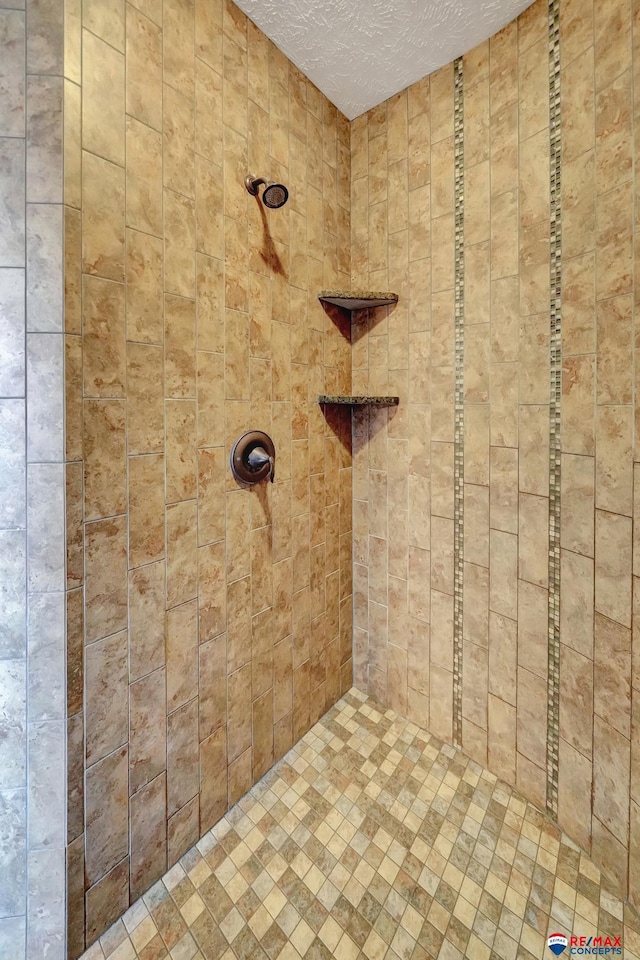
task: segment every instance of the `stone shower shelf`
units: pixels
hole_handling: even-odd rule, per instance
[[[318,403],[325,405],[336,405],[353,407],[361,407],[366,405],[383,407],[390,406],[397,406],[400,398],[391,396],[352,396],[342,395],[338,396],[324,395],[318,396]]]
[[[373,292],[359,291],[349,292],[333,290],[322,290],[318,296],[319,300],[342,308],[349,311],[354,311],[395,304],[398,300],[397,294],[390,292]]]

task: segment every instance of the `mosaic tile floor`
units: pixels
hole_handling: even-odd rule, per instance
[[[300,960],[411,960],[460,960],[537,960],[554,957],[545,944],[548,934],[624,937],[626,960],[640,958],[640,925],[630,910],[608,892],[594,864],[538,810],[464,755],[390,711],[380,712],[373,701],[353,689],[188,853],[84,955],[84,960]]]

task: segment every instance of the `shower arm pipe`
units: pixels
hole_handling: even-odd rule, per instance
[[[249,193],[254,196],[258,196],[259,192],[259,187],[267,184],[268,181],[264,178],[260,177],[254,177],[250,174],[245,177],[244,182],[246,188]]]

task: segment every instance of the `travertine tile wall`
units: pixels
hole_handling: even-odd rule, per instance
[[[68,710],[68,915],[70,956],[76,956],[232,805],[351,684],[351,461],[349,416],[327,423],[316,401],[319,392],[345,392],[350,386],[350,332],[328,319],[317,299],[319,289],[349,283],[349,124],[230,1],[218,0],[115,1],[68,8],[65,69],[65,165]],[[275,483],[241,490],[227,468],[231,443],[250,428],[271,433],[277,449]],[[291,197],[283,210],[267,211],[242,185],[248,171],[287,183]]]
[[[626,0],[560,0],[562,240],[561,553],[560,602],[559,717],[547,712],[548,678],[550,430],[550,150],[549,3],[538,0],[518,20],[462,59],[463,86],[464,418],[464,536],[461,718],[463,749],[544,807],[547,800],[547,742],[559,723],[558,817],[562,826],[591,853],[636,905],[640,904],[640,753],[638,671],[632,636],[640,608],[639,549],[632,536],[640,473],[635,409],[635,286],[637,190],[633,175],[637,133],[640,4]],[[357,685],[449,741],[453,736],[454,536],[461,519],[454,516],[455,259],[454,254],[454,68],[450,65],[352,122],[351,168],[352,276],[353,285],[397,291],[398,307],[361,319],[353,344],[353,390],[400,394],[400,407],[359,415],[354,431],[354,660]]]
[[[62,279],[62,9],[57,3],[2,1],[0,5],[0,461],[2,472],[0,495],[0,957],[64,959],[65,786],[64,781],[64,555],[63,312]]]

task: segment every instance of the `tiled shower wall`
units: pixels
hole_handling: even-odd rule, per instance
[[[64,499],[62,225],[62,10],[60,4],[3,0],[0,4],[0,463],[2,467],[0,486],[0,957],[64,957],[64,873],[65,841],[64,735]]]
[[[319,392],[345,392],[350,386],[350,330],[329,320],[316,298],[320,288],[349,284],[349,124],[230,1],[217,0],[141,0],[137,4],[89,2],[82,4],[82,19],[69,15],[66,28],[65,119],[66,386],[68,681],[68,925],[70,956],[76,956],[187,849],[351,686],[351,440],[349,415],[327,423],[316,401]],[[232,443],[249,428],[266,430],[276,444],[275,483],[242,490],[232,478],[227,464]],[[283,210],[267,211],[242,185],[248,171],[283,181],[291,192]]]
[[[354,285],[397,291],[398,308],[363,318],[353,337],[353,390],[398,393],[400,407],[359,416],[354,431],[354,660],[357,685],[449,741],[458,720],[463,749],[552,813],[636,903],[640,903],[640,757],[638,652],[633,641],[640,601],[640,554],[633,535],[640,483],[634,348],[637,185],[633,178],[638,104],[640,5],[629,0],[538,0],[525,14],[457,64],[446,67],[352,122],[352,277]],[[550,377],[553,367],[550,276],[551,199],[560,188],[550,169],[550,119],[556,113],[551,90],[561,86],[560,134],[562,154],[557,253],[562,291],[559,485],[551,482]],[[560,500],[559,579],[548,557],[557,535],[550,519],[550,494]],[[548,49],[559,26],[561,68],[555,76]],[[554,640],[559,634],[559,683],[554,684]],[[455,497],[456,456],[462,485]]]

